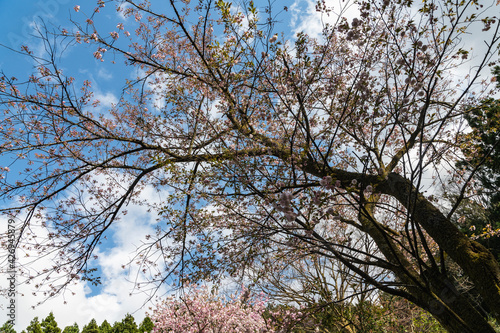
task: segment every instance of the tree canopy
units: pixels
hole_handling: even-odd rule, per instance
[[[80,333],[80,331],[77,323],[74,323],[74,324],[70,326],[66,326],[63,330],[63,333]],[[108,332],[103,332],[106,333]]]
[[[138,327],[135,322],[135,318],[130,314],[126,314],[122,320],[114,323],[116,324],[112,327],[107,320],[103,321],[99,327],[95,319],[91,319],[88,324],[83,326],[82,333],[86,332],[103,333],[113,332],[120,333],[150,333],[152,330],[154,325],[151,319],[146,316]],[[37,317],[33,318],[26,330],[28,332],[41,332],[43,333],[58,332],[62,331],[58,327],[55,317],[52,312],[40,323]],[[80,331],[76,321],[73,325],[64,327],[63,333],[79,333]],[[12,333],[16,333],[11,324],[7,322],[0,328],[0,332]]]
[[[26,329],[27,330],[22,332],[33,333],[43,333],[43,330],[41,325],[38,319],[38,317],[36,317],[32,319],[30,323]]]
[[[4,323],[3,326],[0,327],[0,332],[5,333],[16,333],[15,329],[13,327],[12,323],[11,323],[8,321]]]
[[[112,331],[112,327],[107,320],[104,320],[99,327],[99,332],[102,333],[111,333]]]
[[[471,142],[474,144],[464,144],[463,148],[464,158],[458,161],[458,165],[476,173],[475,179],[479,185],[477,189],[479,196],[480,202],[483,203],[487,211],[487,219],[492,228],[496,229],[500,228],[500,196],[499,192],[500,186],[500,137],[499,133],[500,125],[500,100],[494,97],[483,99],[478,105],[471,106],[470,112],[465,115],[467,122],[471,129],[471,131],[463,136],[464,143]],[[493,71],[494,79],[497,83],[497,87],[500,87],[500,66],[494,66]]]
[[[459,225],[470,235],[489,248],[500,261],[500,137],[499,133],[500,123],[500,100],[492,98],[487,98],[474,108],[465,117],[472,131],[464,135],[464,139],[474,144],[466,144],[464,150],[464,160],[459,160],[457,164],[470,172],[475,172],[476,189],[477,195],[465,199],[459,219]],[[497,73],[496,79],[500,78]]]
[[[155,235],[147,235],[135,259],[150,273],[151,283],[212,281],[230,276],[245,279],[250,270],[253,277],[279,269],[282,258],[318,256],[335,260],[359,280],[387,293],[403,297],[429,312],[450,332],[494,332],[468,295],[455,286],[446,262],[455,262],[475,286],[494,317],[500,320],[500,267],[491,252],[460,230],[451,220],[464,196],[459,196],[451,208],[442,206],[435,193],[451,180],[460,185],[463,193],[469,195],[476,172],[455,167],[470,111],[499,91],[490,80],[488,67],[497,64],[500,22],[488,14],[499,10],[495,1],[356,1],[345,3],[318,1],[315,9],[329,19],[318,36],[278,31],[280,17],[289,10],[275,3],[261,6],[251,1],[169,1],[163,4],[118,0],[117,9],[127,20],[112,31],[101,31],[97,25],[106,2],[98,1],[94,13],[75,23],[75,30],[41,31],[45,52],[41,55],[24,46],[21,52],[36,62],[32,76],[19,80],[8,73],[0,74],[0,104],[3,112],[0,130],[0,154],[12,162],[1,170],[0,197],[15,202],[2,210],[23,220],[21,247],[44,254],[56,252],[58,262],[39,275],[66,273],[66,279],[46,285],[48,296],[58,292],[76,278],[98,281],[88,266],[94,251],[114,223],[125,217],[127,204],[143,205],[159,214]],[[107,65],[121,58],[139,76],[123,83],[124,89],[119,101],[103,111],[89,81],[79,82],[57,64],[62,52],[80,43],[91,45],[94,57]],[[50,237],[39,242],[30,237],[30,225],[41,219]],[[139,196],[147,188],[169,193],[157,202]],[[481,52],[465,48],[470,34],[483,42]],[[369,250],[356,240],[364,238],[373,243]],[[350,5],[357,10],[348,18]]]
[[[97,323],[95,319],[92,319],[88,324],[83,327],[81,332],[84,333],[99,333],[99,325],[97,325]]]
[[[41,322],[41,325],[43,333],[61,333],[61,329],[58,326],[54,316],[52,312],[50,312],[48,316]]]

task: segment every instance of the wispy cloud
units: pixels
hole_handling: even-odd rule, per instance
[[[317,1],[313,0],[296,0],[289,8],[291,15],[290,25],[291,29],[294,34],[301,32],[305,33],[311,37],[321,39],[323,30],[326,24],[335,24],[340,17],[344,17],[351,18],[356,17],[359,13],[357,7],[350,2],[341,0],[334,4],[328,1],[328,5],[332,11],[327,14],[319,11],[316,9]]]
[[[103,79],[105,80],[109,80],[113,78],[113,74],[109,72],[106,68],[101,67],[98,72],[98,77]]]
[[[140,266],[134,263],[127,269],[123,269],[122,265],[129,263],[146,235],[154,233],[157,215],[148,211],[148,207],[131,205],[127,208],[128,214],[114,224],[109,237],[113,239],[113,247],[104,245],[95,252],[98,257],[94,264],[101,270],[102,287],[97,295],[92,295],[92,287],[86,281],[77,281],[61,294],[44,302],[40,306],[31,307],[44,299],[44,295],[34,295],[36,283],[48,283],[40,278],[32,280],[30,284],[21,284],[17,287],[18,295],[16,299],[17,313],[15,329],[19,332],[27,327],[32,319],[36,316],[41,320],[52,311],[60,328],[77,323],[81,329],[93,318],[100,324],[104,319],[112,324],[116,321],[121,321],[127,313],[133,314],[137,322],[141,322],[145,315],[146,310],[150,294],[139,292],[134,286],[134,282],[146,282],[147,278],[140,271]],[[46,267],[53,267],[54,257],[37,258],[37,252],[30,250],[18,250],[18,265],[28,265],[31,271],[41,271]],[[159,193],[151,187],[146,187],[139,198],[151,203],[159,201]],[[32,231],[39,240],[48,238],[48,230],[41,225],[41,220],[33,224]],[[5,313],[9,299],[0,298],[0,313]],[[0,274],[0,288],[5,288],[8,282],[6,274]],[[0,225],[7,225],[7,221],[3,219]],[[166,286],[161,289],[163,293],[167,290]],[[58,277],[53,275],[51,281]]]

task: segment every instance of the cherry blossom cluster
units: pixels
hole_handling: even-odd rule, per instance
[[[263,316],[266,306],[266,300],[263,296],[257,297],[251,297],[249,290],[244,290],[237,295],[234,295],[227,301],[219,296],[214,294],[206,287],[195,287],[187,294],[180,299],[170,298],[158,305],[151,317],[155,325],[152,333],[176,332],[193,333],[204,332],[208,333],[223,332],[249,332],[270,333],[275,331],[265,320]]]
[[[285,217],[289,222],[293,222],[296,218],[297,214],[293,212],[293,209],[291,205],[291,201],[293,198],[293,194],[290,192],[282,192],[280,196],[279,202],[274,204],[274,208],[279,211],[284,213]]]

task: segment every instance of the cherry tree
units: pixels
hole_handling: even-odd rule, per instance
[[[16,203],[2,210],[24,220],[20,247],[57,255],[57,263],[38,274],[45,276],[64,273],[66,278],[46,284],[48,296],[59,292],[74,279],[95,280],[88,265],[110,226],[124,217],[127,204],[143,205],[159,214],[156,234],[147,235],[133,262],[139,262],[155,286],[175,279],[180,284],[231,276],[244,278],[249,270],[259,266],[272,271],[271,255],[288,252],[314,255],[338,261],[361,281],[390,294],[403,297],[431,313],[450,332],[494,332],[468,296],[456,288],[445,263],[452,260],[474,284],[492,316],[500,320],[500,266],[487,249],[461,232],[450,220],[463,197],[474,194],[469,185],[475,173],[454,167],[462,134],[468,130],[463,116],[482,100],[498,91],[490,81],[488,66],[495,65],[499,39],[499,21],[488,14],[499,10],[495,1],[357,1],[347,4],[318,1],[316,8],[328,21],[319,37],[300,32],[293,36],[277,30],[279,18],[287,15],[288,7],[256,6],[252,0],[232,5],[224,1],[169,1],[163,5],[129,0],[116,2],[117,10],[128,20],[117,23],[113,32],[98,29],[99,14],[113,3],[98,0],[94,12],[73,21],[75,29],[54,33],[42,32],[46,54],[40,57],[24,46],[21,52],[36,61],[35,73],[24,81],[5,73],[0,77],[0,101],[3,113],[0,131],[2,161],[12,161],[2,169],[1,196]],[[78,82],[58,66],[59,52],[80,44],[91,45],[93,56],[106,66],[121,58],[139,74],[136,80],[127,80],[120,101],[104,110],[94,95],[91,81]],[[460,185],[462,193],[452,207],[443,207],[435,194],[450,179]],[[142,199],[140,193],[146,188],[169,191],[167,198],[159,202]],[[48,232],[48,238],[40,241],[30,235],[30,226],[40,218]],[[375,244],[369,251],[354,240],[346,238],[346,230]],[[471,32],[483,49],[476,53],[466,47]],[[347,8],[357,8],[354,19],[344,17]]]
[[[266,309],[266,301],[263,297],[250,299],[250,295],[249,290],[245,290],[237,295],[233,295],[228,301],[222,298],[206,287],[190,287],[188,292],[180,299],[170,298],[158,305],[151,316],[154,323],[153,333],[172,332],[179,332],[194,333],[205,332],[209,333],[228,332],[275,332],[275,329],[264,320],[264,313]]]

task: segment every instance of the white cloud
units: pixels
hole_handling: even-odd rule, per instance
[[[130,20],[130,17],[125,17],[124,13],[127,8],[131,6],[128,3],[124,2],[122,2],[119,7],[122,9],[116,13],[117,17],[119,17],[121,20],[126,21]]]
[[[296,0],[289,8],[291,15],[290,27],[292,28],[293,33],[303,32],[307,34],[308,36],[319,39],[321,38],[323,29],[326,24],[335,24],[340,17],[355,18],[359,13],[358,8],[351,3],[340,0],[333,7],[329,1],[328,6],[334,8],[329,14],[322,13],[316,10],[317,1],[313,0]]]
[[[102,67],[100,67],[100,68],[97,75],[98,75],[98,77],[103,79],[105,80],[109,80],[113,78],[113,74],[109,72],[106,68]]]
[[[96,99],[100,101],[100,108],[107,109],[111,108],[112,106],[117,104],[118,103],[118,99],[113,93],[109,92],[103,92],[97,89],[96,89],[94,93],[95,99]]]
[[[36,279],[30,284],[22,284],[17,287],[19,294],[16,298],[17,315],[15,329],[20,332],[26,328],[36,315],[41,321],[52,311],[61,329],[76,322],[81,328],[94,318],[99,324],[106,319],[111,325],[116,321],[121,321],[127,313],[132,313],[138,324],[142,321],[148,306],[142,306],[149,300],[150,294],[135,291],[133,281],[145,282],[146,278],[142,274],[137,275],[138,267],[133,265],[127,270],[122,269],[122,265],[130,261],[145,235],[154,233],[156,215],[147,211],[148,207],[131,205],[127,208],[128,214],[113,226],[113,239],[115,246],[108,250],[101,248],[95,252],[99,257],[96,262],[101,270],[102,287],[99,294],[90,296],[91,290],[87,282],[78,281],[58,296],[48,300],[33,309],[32,306],[43,300],[43,295],[33,296],[34,285],[42,281]],[[29,264],[30,270],[40,271],[45,267],[51,267],[53,263],[52,257],[45,257]],[[149,203],[158,201],[158,193],[152,188],[146,187],[141,195],[141,199],[146,199]],[[45,238],[48,231],[39,224],[33,226],[32,230],[40,240]],[[9,299],[0,297],[0,313],[7,313],[6,309]],[[18,250],[18,263],[23,265],[28,263],[22,250]],[[5,288],[7,284],[7,274],[0,274],[0,287]],[[7,225],[7,220],[2,220],[1,226]],[[166,291],[167,287],[162,287],[162,293]]]
[[[102,113],[102,114],[106,115],[111,108],[119,102],[118,98],[115,94],[110,91],[104,91],[102,88],[103,84],[100,84],[99,80],[96,79],[93,74],[86,69],[82,70],[79,70],[79,73],[84,75],[91,83],[93,94],[93,101],[99,100],[100,104],[96,107],[89,106],[92,112],[97,115]],[[112,74],[105,69],[101,67],[97,73],[97,77],[106,80],[112,78]]]

